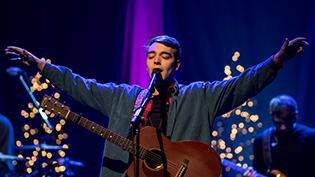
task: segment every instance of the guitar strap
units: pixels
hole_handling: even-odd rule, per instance
[[[147,95],[148,91],[148,89],[143,89],[138,95],[135,102],[133,112],[135,112],[141,105],[144,100],[143,100],[146,95]],[[143,123],[142,125],[146,125],[147,121],[148,114],[149,114],[152,108],[153,103],[153,99],[150,99],[145,108],[144,109],[143,116],[142,114]],[[141,123],[140,126],[141,127]]]
[[[141,90],[137,96],[134,106],[133,111],[134,114],[135,112],[141,105],[144,100],[143,100],[146,95],[147,95],[148,91],[148,89],[145,89]],[[148,103],[144,109],[144,111],[142,117],[143,122],[139,124],[139,129],[140,127],[141,129],[142,125],[146,125],[147,119],[147,117],[152,108],[153,103],[153,99],[150,99]],[[127,137],[129,138],[127,139],[132,139],[132,135],[131,124],[130,127],[129,132]]]
[[[133,112],[134,112],[138,109],[136,108],[139,108],[142,102],[144,97],[147,93],[148,90],[146,89],[142,89],[144,90],[141,90],[139,94],[137,96],[134,106]]]
[[[263,133],[262,144],[263,155],[265,166],[267,167],[267,171],[268,173],[271,169],[272,158],[271,155],[271,138],[272,130],[274,129],[270,128],[268,129]]]

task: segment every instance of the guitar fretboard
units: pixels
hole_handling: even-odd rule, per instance
[[[133,154],[135,154],[134,148],[135,144],[130,140],[113,132],[112,132],[98,124],[87,119],[73,112],[67,107],[63,105],[54,99],[47,96],[44,96],[43,101],[42,99],[41,105],[44,109],[52,112],[56,112],[60,116],[77,124],[98,135],[110,142],[119,146],[123,149]],[[146,154],[148,153],[148,150],[147,150],[141,146],[140,145],[139,154],[141,159],[144,159]]]
[[[221,161],[222,165],[230,168],[235,171],[237,171],[243,174],[244,173],[247,171],[247,168],[242,168],[244,167],[239,166],[231,161],[225,159],[221,159]],[[265,177],[267,176],[258,173],[257,176],[258,177]]]

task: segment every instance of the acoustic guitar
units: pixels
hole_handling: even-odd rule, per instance
[[[231,168],[231,169],[241,173],[241,174],[245,173],[248,169],[237,165],[231,161],[227,160],[222,158],[221,160],[222,164],[222,166],[228,167]],[[259,173],[257,171],[256,176],[259,177],[286,177],[286,175],[284,175],[281,171],[277,170],[273,169],[275,170],[271,170],[267,176]]]
[[[151,127],[143,127],[140,132],[140,151],[139,176],[144,177],[219,177],[221,172],[221,164],[220,159],[215,150],[208,145],[197,141],[178,141],[172,142],[156,129]],[[42,100],[40,105],[43,109],[56,114],[79,125],[96,134],[134,155],[135,153],[135,143],[127,138],[121,136],[71,111],[69,107],[62,104],[53,98],[45,95]],[[134,163],[132,162],[128,168],[128,176],[133,177],[134,175]]]

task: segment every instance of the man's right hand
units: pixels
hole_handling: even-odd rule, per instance
[[[258,174],[256,170],[255,170],[251,167],[249,167],[247,171],[242,175],[245,177],[258,177]]]
[[[32,64],[37,64],[38,69],[41,71],[44,67],[46,63],[46,62],[40,59],[31,53],[24,49],[19,47],[13,46],[8,46],[5,50],[5,54],[8,55],[12,55],[17,56],[21,59],[23,63],[29,66]]]

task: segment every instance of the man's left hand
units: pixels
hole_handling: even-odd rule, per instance
[[[285,40],[285,41],[282,46],[278,53],[275,54],[273,60],[277,63],[282,63],[294,57],[299,54],[302,54],[304,51],[304,47],[308,46],[309,44],[304,37],[298,37],[294,39],[289,41],[287,37]]]

